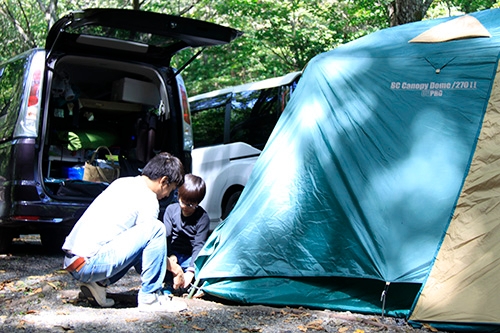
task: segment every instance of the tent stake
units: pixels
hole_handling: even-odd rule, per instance
[[[384,318],[384,314],[385,308],[386,298],[390,283],[391,282],[386,282],[386,284],[384,290],[382,292],[380,301],[381,299],[382,303],[382,318]]]
[[[192,298],[194,293],[195,293],[195,291],[199,289],[198,286],[198,285],[200,281],[200,280],[201,279],[197,278],[192,286],[191,290],[188,295],[187,298],[190,299]]]

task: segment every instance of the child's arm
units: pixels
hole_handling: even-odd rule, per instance
[[[167,270],[173,273],[173,289],[177,289],[185,285],[185,279],[183,271],[180,265],[169,257],[167,257]]]

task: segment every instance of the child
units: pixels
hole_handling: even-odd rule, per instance
[[[186,174],[184,178],[184,184],[178,190],[178,203],[171,204],[166,209],[163,220],[166,228],[168,255],[176,257],[178,263],[184,271],[184,284],[183,288],[187,289],[194,278],[194,262],[205,243],[209,234],[210,221],[207,213],[199,204],[204,198],[206,191],[206,186],[204,180],[197,176],[190,174]],[[167,284],[169,282],[167,277]]]

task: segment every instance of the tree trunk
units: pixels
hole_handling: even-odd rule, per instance
[[[422,20],[431,4],[432,4],[433,0],[396,0],[389,4],[390,25],[395,26],[418,21]]]

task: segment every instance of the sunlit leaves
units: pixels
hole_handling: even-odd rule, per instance
[[[389,9],[395,0],[280,0],[176,0],[172,1],[154,0],[135,1],[140,9],[203,20],[232,27],[244,32],[244,35],[228,45],[209,48],[182,73],[190,95],[285,74],[294,71],[303,69],[310,59],[318,54],[390,25]],[[46,33],[52,18],[61,16],[69,11],[95,7],[124,8],[133,9],[134,0],[2,0],[0,4],[0,27],[3,32],[2,40],[7,47],[0,50],[0,60],[6,59],[35,45],[44,47]],[[426,15],[430,18],[500,6],[500,0],[421,0],[422,4],[434,3]],[[173,65],[179,68],[199,50],[184,50],[173,58]],[[415,0],[405,0],[398,3],[408,5],[401,10],[409,10]]]

